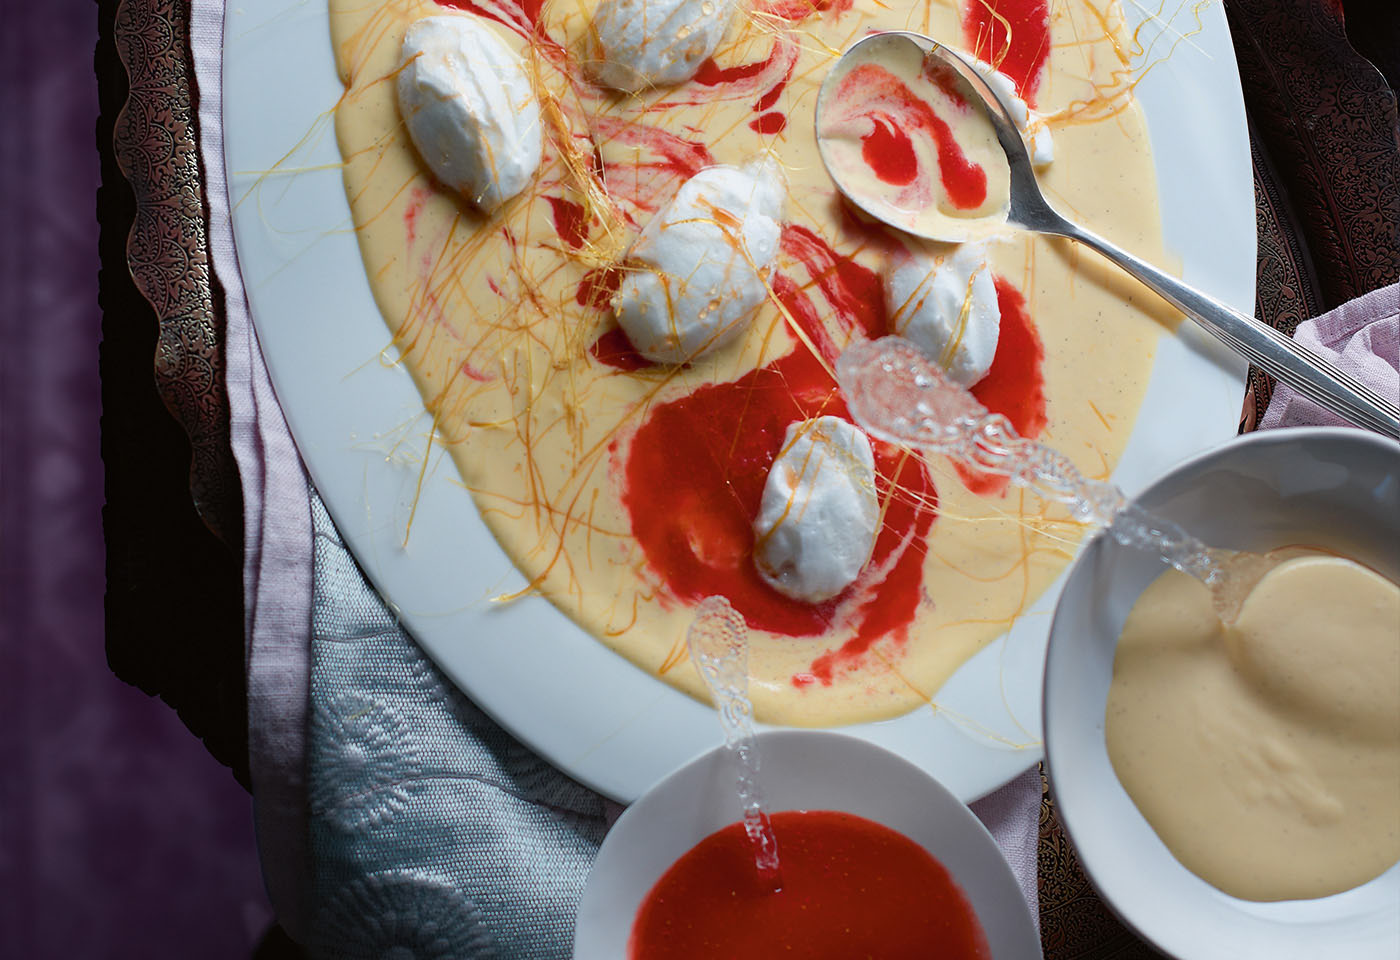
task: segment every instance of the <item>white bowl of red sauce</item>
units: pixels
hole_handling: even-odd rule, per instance
[[[1139,935],[1170,956],[1188,960],[1311,960],[1336,957],[1351,960],[1391,960],[1400,955],[1400,862],[1348,890],[1304,899],[1247,899],[1224,892],[1184,866],[1151,825],[1118,776],[1111,756],[1108,708],[1120,638],[1136,601],[1165,568],[1156,558],[1099,536],[1086,547],[1070,573],[1056,610],[1047,653],[1044,695],[1046,766],[1058,811],[1086,872],[1106,903]],[[1391,581],[1400,583],[1400,444],[1356,429],[1309,428],[1269,431],[1236,440],[1176,467],[1141,494],[1137,501],[1216,546],[1257,552],[1301,545],[1358,562]],[[1217,787],[1178,777],[1172,789],[1152,797],[1154,811]],[[1160,730],[1174,736],[1198,736],[1205,723],[1193,702],[1191,724],[1158,716]],[[1239,785],[1257,754],[1240,750],[1235,793],[1250,803],[1258,795]],[[1209,838],[1205,821],[1198,838],[1225,851],[1233,838]],[[1308,868],[1308,863],[1283,851],[1288,867]],[[1336,646],[1336,638],[1323,635],[1316,642]]]
[[[953,794],[912,764],[863,740],[828,732],[787,730],[760,734],[761,785],[777,839],[782,888],[776,892],[760,875],[742,828],[735,759],[723,747],[707,753],[659,782],[623,813],[602,845],[581,901],[575,937],[574,960],[661,960],[665,958],[875,957],[885,960],[936,957],[946,960],[1039,960],[1042,954],[1035,924],[1012,871],[986,828]]]

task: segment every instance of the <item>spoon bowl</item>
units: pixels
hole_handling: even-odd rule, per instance
[[[1007,107],[970,61],[933,39],[906,30],[874,33],[851,44],[827,74],[819,90],[816,108],[818,153],[829,176],[848,201],[873,218],[886,222],[912,235],[936,241],[956,243],[985,238],[1009,223],[1028,229],[1037,229],[1029,223],[1012,217],[1018,210],[1017,197],[1040,196],[1030,156]],[[861,62],[882,62],[903,52],[899,47],[906,46],[927,61],[930,57],[947,65],[972,92],[973,102],[986,113],[1010,167],[1011,203],[994,216],[964,219],[942,218],[921,228],[909,222],[893,223],[889,211],[845,175],[835,157],[831,139],[822,135],[824,117],[829,116],[836,89],[845,74],[843,66]]]
[[[851,45],[831,68],[820,89],[815,111],[818,151],[830,177],[844,196],[867,215],[920,237],[945,242],[961,242],[986,236],[1005,225],[1072,240],[1090,246],[1172,304],[1241,356],[1310,400],[1359,426],[1400,440],[1400,405],[1263,323],[1194,288],[1064,217],[1048,202],[1041,191],[1027,146],[1006,104],[968,58],[927,36],[905,31],[872,34]],[[1009,167],[1009,196],[1004,217],[978,218],[964,224],[937,217],[925,223],[895,222],[889,208],[834,162],[833,143],[823,135],[839,81],[858,62],[875,62],[904,52],[906,42],[927,62],[935,62],[951,69],[991,124]]]

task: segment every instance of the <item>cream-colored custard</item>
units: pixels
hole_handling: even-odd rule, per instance
[[[630,438],[651,407],[716,381],[729,381],[802,346],[775,302],[764,304],[744,337],[687,367],[622,371],[596,363],[587,348],[614,324],[608,310],[579,304],[580,280],[612,262],[685,178],[668,166],[665,150],[688,156],[686,143],[704,143],[715,163],[740,164],[768,152],[782,164],[788,185],[788,224],[811,230],[839,253],[878,273],[889,256],[843,213],[816,151],[813,104],[827,67],[844,47],[874,28],[912,29],[957,43],[961,38],[957,7],[947,0],[905,6],[858,0],[789,24],[770,16],[738,15],[714,57],[719,69],[767,61],[759,73],[729,87],[689,83],[625,96],[590,86],[577,63],[587,45],[588,0],[557,0],[543,9],[544,35],[493,25],[533,76],[546,126],[545,156],[534,184],[487,219],[435,184],[412,148],[395,107],[393,80],[406,25],[443,8],[427,0],[330,0],[332,38],[346,93],[334,112],[345,182],[367,275],[392,338],[486,523],[538,593],[640,667],[697,696],[704,688],[685,656],[684,638],[694,607],[669,595],[631,534],[619,470]],[[807,725],[846,723],[893,716],[928,702],[958,665],[1009,627],[1061,571],[1082,531],[1064,512],[1019,492],[973,495],[948,465],[937,461],[938,512],[924,562],[921,605],[910,629],[887,636],[827,684],[795,685],[792,678],[849,637],[840,622],[824,637],[788,637],[752,630],[751,690],[760,720]],[[1142,397],[1162,321],[1144,310],[1157,302],[1112,268],[1060,241],[1017,234],[994,245],[992,267],[1022,292],[1045,349],[1046,439],[1092,476],[1105,477],[1120,457]],[[1142,118],[1131,98],[1124,58],[1133,47],[1118,12],[1073,2],[1053,4],[1051,53],[1036,105],[1053,128],[1058,155],[1041,181],[1068,213],[1150,260],[1162,260],[1154,171]],[[794,279],[822,315],[832,309],[811,269],[784,250],[772,269]],[[560,238],[551,197],[577,204],[588,224],[586,242],[575,248]],[[761,132],[754,101],[784,75],[788,79],[767,111],[787,119],[780,132]],[[482,583],[462,583],[464,602],[481,597]],[[610,169],[606,184],[595,177],[596,156]],[[827,321],[838,346],[851,334]]]
[[[1400,587],[1347,559],[1313,556],[1286,561],[1265,575],[1248,596],[1235,623],[1226,630],[1215,617],[1208,592],[1198,581],[1170,571],[1148,587],[1130,613],[1118,646],[1107,707],[1105,736],[1110,760],[1125,789],[1165,844],[1186,867],[1225,892],[1249,900],[1305,899],[1337,893],[1372,879],[1400,859]]]
[[[970,85],[943,63],[907,38],[896,34],[870,39],[842,61],[826,84],[818,140],[833,179],[864,207],[905,230],[942,239],[968,236],[971,229],[981,236],[1006,221],[1010,195],[1009,165],[992,126]]]

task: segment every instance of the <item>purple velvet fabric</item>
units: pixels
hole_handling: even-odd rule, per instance
[[[248,958],[271,918],[253,850],[250,798],[168,707],[111,676],[103,652],[104,552],[102,534],[103,483],[99,444],[97,188],[100,168],[93,138],[98,103],[93,64],[97,9],[92,0],[5,3],[0,38],[0,113],[9,132],[0,142],[0,384],[0,852],[0,956],[30,960],[135,957]]]

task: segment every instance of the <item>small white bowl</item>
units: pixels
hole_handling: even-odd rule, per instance
[[[1046,765],[1058,811],[1086,872],[1106,903],[1140,936],[1181,960],[1318,960],[1328,958],[1393,960],[1400,955],[1400,863],[1369,883],[1337,895],[1312,900],[1259,903],[1228,896],[1191,873],[1175,859],[1136,808],[1114,774],[1105,745],[1105,711],[1117,640],[1129,611],[1144,588],[1164,569],[1162,561],[1099,536],[1087,546],[1071,571],[1054,615],[1047,655],[1044,695]],[[1310,428],[1268,431],[1239,439],[1176,467],[1142,494],[1138,501],[1216,546],[1262,550],[1292,543],[1314,544],[1340,552],[1400,581],[1400,444],[1359,430]]]
[[[985,827],[952,793],[911,763],[862,739],[821,731],[788,730],[759,734],[763,794],[770,811],[827,810],[852,813],[894,829],[920,844],[949,870],[974,908],[996,960],[1041,960],[1039,936],[1014,874]],[[623,960],[636,913],[646,895],[670,866],[705,837],[742,817],[736,791],[737,769],[729,752],[721,748],[701,756],[659,782],[624,812],[605,839],[582,895],[575,935],[573,960]]]

